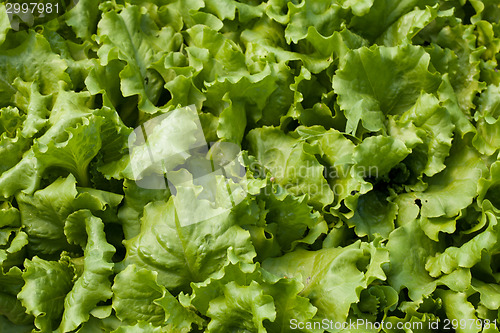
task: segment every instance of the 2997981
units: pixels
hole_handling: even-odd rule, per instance
[[[59,17],[71,9],[77,4],[78,0],[9,0],[4,3],[6,12],[9,18],[11,25],[14,30],[26,29],[46,22]]]
[[[14,14],[27,13],[36,14],[34,13],[42,14],[46,14],[59,13],[62,6],[58,3],[53,3],[49,2],[45,3],[41,2],[32,2],[14,3],[9,2],[5,3],[7,14]]]

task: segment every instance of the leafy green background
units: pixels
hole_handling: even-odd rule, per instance
[[[500,5],[497,0],[240,0],[112,0],[80,0],[71,10],[51,20],[13,30],[4,3],[0,4],[0,332],[307,332],[338,331],[332,326],[317,328],[324,319],[339,322],[362,320],[394,324],[381,330],[395,333],[397,323],[461,320],[474,324],[456,328],[456,332],[499,332],[499,328],[485,323],[500,321],[500,120]],[[214,204],[201,198],[204,189],[192,184],[173,194],[168,190],[140,188],[130,166],[128,138],[134,129],[157,116],[194,104],[207,142],[232,142],[243,150],[238,160],[246,167],[247,196],[231,210],[205,220],[202,213]],[[194,212],[202,222],[182,226],[176,210]],[[176,132],[170,141],[152,143],[177,149]],[[299,330],[291,329],[291,320],[310,324]]]

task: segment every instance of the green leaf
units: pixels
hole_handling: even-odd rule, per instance
[[[401,114],[409,109],[417,100],[422,90],[428,93],[435,93],[441,81],[438,75],[429,73],[428,69],[430,58],[421,47],[406,45],[407,46],[361,48],[350,52],[344,57],[333,79],[333,89],[339,95],[338,100],[340,106],[345,112],[347,120],[346,131],[355,134],[360,120],[363,127],[370,131],[386,130],[383,121],[385,114]]]
[[[131,112],[131,106],[126,107],[126,100],[122,95],[120,88],[120,82],[113,79],[119,76],[119,74],[125,66],[119,59],[113,59],[108,62],[104,67],[98,63],[91,69],[85,81],[85,84],[89,92],[93,95],[102,94],[103,98],[103,105],[114,108],[121,111],[120,113],[125,122],[128,122],[126,111]],[[133,118],[137,117],[134,113]],[[130,96],[128,100],[130,103]]]
[[[268,168],[272,176],[276,177],[276,182],[295,195],[307,194],[309,196],[308,203],[315,207],[320,207],[330,204],[333,200],[333,193],[322,174],[324,168],[313,155],[308,152],[309,145],[300,139],[291,135],[287,135],[275,128],[269,127],[262,128],[253,130],[246,136],[249,143],[249,152],[257,157],[260,162]]]
[[[8,32],[11,28],[11,26],[9,18],[7,14],[6,8],[2,5],[0,8],[0,45],[2,45],[5,40],[6,36]]]
[[[454,26],[441,26],[441,30],[430,36],[430,40],[435,43],[427,51],[431,58],[431,62],[438,72],[443,74],[448,73],[450,82],[455,92],[458,103],[463,113],[469,115],[471,110],[476,107],[473,101],[477,93],[481,92],[485,84],[479,81],[480,72],[479,65],[480,63],[479,58],[483,50],[481,49],[476,49],[476,37],[473,32],[473,26],[458,25]]]
[[[321,319],[326,318],[335,322],[342,322],[346,320],[351,304],[358,301],[361,290],[366,289],[370,283],[377,279],[385,281],[386,277],[381,265],[389,260],[387,250],[376,246],[370,243],[363,243],[359,241],[346,247],[326,248],[316,251],[309,251],[298,249],[281,257],[266,259],[263,263],[263,268],[277,275],[301,280],[304,285],[301,295],[310,299],[312,305],[318,308],[317,316]]]
[[[158,190],[141,188],[134,181],[126,180],[124,182],[124,188],[125,196],[123,205],[119,208],[118,217],[122,223],[125,237],[125,239],[129,239],[139,235],[141,226],[138,222],[142,217],[145,206],[150,202],[167,200],[170,195],[170,191],[168,189]]]
[[[9,333],[28,333],[32,332],[35,328],[32,324],[24,325],[22,325],[14,324],[4,317],[0,315],[0,329],[2,332]]]
[[[111,108],[104,107],[101,109],[94,113],[105,119],[102,123],[100,129],[101,147],[97,156],[101,159],[100,160],[96,168],[107,179],[113,178],[116,179],[120,179],[131,176],[127,172],[127,168],[129,164],[129,157],[127,153],[129,149],[128,140],[132,130],[125,125],[117,112]]]
[[[426,263],[426,259],[432,255],[442,247],[442,245],[429,239],[420,228],[417,220],[413,220],[398,228],[391,233],[387,245],[391,266],[390,270],[387,275],[389,284],[398,292],[403,288],[407,288],[409,296],[413,301],[419,301],[424,297],[431,294],[436,287],[436,281],[430,276],[425,267]]]
[[[462,111],[459,105],[458,96],[456,95],[450,82],[449,74],[445,74],[443,77],[443,81],[438,91],[438,95],[440,100],[442,104],[448,111],[456,128],[458,133],[463,137],[467,133],[474,131],[474,127],[471,123],[469,119],[467,114]]]
[[[187,333],[192,331],[192,324],[196,324],[200,329],[205,326],[205,321],[200,317],[191,309],[186,308],[182,305],[179,302],[175,297],[171,295],[168,291],[164,290],[163,296],[159,299],[154,302],[162,307],[166,314],[166,320],[163,325],[168,331],[173,332]]]
[[[80,0],[76,3],[75,7],[66,14],[66,22],[69,26],[73,28],[77,37],[84,39],[89,40],[94,33],[96,32],[97,28],[97,24],[99,17],[99,12],[98,7],[99,1],[95,0]]]
[[[302,241],[310,243],[314,242],[315,238],[306,241],[307,236],[303,238],[301,237],[306,234],[307,230],[311,236],[313,228],[324,223],[320,216],[319,212],[312,212],[312,207],[306,204],[306,196],[296,197],[288,193],[280,187],[276,187],[275,192],[270,188],[265,189],[265,192],[270,191],[273,193],[262,197],[265,202],[265,209],[268,210],[265,218],[267,222],[267,226],[271,229],[276,225],[276,230],[272,234],[283,251],[287,252],[294,249],[295,245]],[[322,232],[326,232],[326,227],[325,225]]]
[[[20,193],[16,198],[20,208],[22,225],[26,228],[30,243],[29,246],[33,249],[45,253],[54,253],[63,250],[67,250],[71,249],[64,235],[64,225],[66,218],[75,210],[72,204],[77,194],[75,179],[72,175],[66,178],[60,178],[44,189],[38,191],[31,195]]]
[[[482,304],[487,308],[491,310],[498,310],[500,307],[499,297],[500,295],[500,288],[497,284],[489,283],[485,283],[477,279],[473,279],[471,285],[474,290],[480,293],[480,299]]]
[[[326,1],[316,0],[301,3],[297,5],[292,3],[289,4],[289,11],[288,15],[290,20],[285,31],[285,36],[289,44],[291,42],[295,43],[306,37],[308,26],[314,26],[319,33],[326,37],[331,35],[335,30],[339,30],[343,21],[343,16],[345,16],[345,11],[339,4]],[[357,7],[354,2],[349,0],[344,2],[344,5],[353,4],[356,8],[365,7],[368,1],[363,1],[357,2]],[[365,11],[365,9],[361,9],[361,11]]]
[[[20,213],[18,209],[12,206],[13,205],[9,202],[5,201],[0,206],[0,228],[7,227],[5,226],[16,227],[20,227],[21,225]]]
[[[483,162],[479,158],[477,152],[467,146],[463,143],[457,140],[450,153],[450,157],[445,162],[448,166],[445,170],[432,178],[428,181],[429,185],[427,189],[420,196],[422,203],[422,207],[421,214],[428,217],[448,216],[449,217],[456,215],[462,209],[469,205],[478,192],[477,187],[477,182],[485,170]]]
[[[483,154],[491,155],[500,148],[500,123],[498,120],[500,116],[500,87],[498,86],[491,85],[480,95],[478,111],[475,113],[474,117],[477,123],[476,124],[477,131],[473,140],[472,143],[476,149]]]
[[[478,1],[472,1],[471,3],[476,13],[471,19],[471,22],[475,23],[479,20],[482,19],[486,20],[490,22],[498,22],[498,18],[500,18],[500,10],[496,4],[495,0],[480,0]]]
[[[406,0],[395,2],[388,0],[374,0],[373,4],[365,15],[357,15],[351,19],[350,26],[353,30],[371,41],[374,41],[385,33],[396,22],[417,7],[423,8],[426,5],[430,5],[435,3],[435,1],[429,0]]]
[[[72,89],[78,91],[84,88],[84,81],[88,73],[95,63],[92,59],[88,59],[94,54],[90,50],[94,43],[89,41],[79,42],[81,41],[71,41],[63,38],[61,35],[50,29],[44,29],[43,34],[49,43],[53,52],[59,55],[64,60],[68,67],[66,70],[70,77],[72,85],[71,84]]]
[[[59,90],[48,120],[49,127],[45,133],[35,140],[30,150],[25,153],[21,161],[0,176],[2,195],[7,198],[20,190],[30,194],[37,188],[42,177],[49,168],[65,168],[76,176],[81,184],[88,185],[88,164],[101,147],[99,129],[103,119],[90,115],[93,111],[88,107],[90,95],[86,92],[77,93],[69,91]],[[65,176],[65,172],[55,171],[57,175]],[[79,136],[83,134],[88,136]]]
[[[111,258],[115,252],[115,248],[107,242],[103,222],[86,210],[85,217],[80,222],[85,224],[87,235],[86,247],[84,252],[83,265],[83,272],[75,282],[72,289],[65,298],[64,303],[64,311],[61,323],[58,329],[59,332],[66,332],[74,330],[82,323],[88,321],[90,311],[95,308],[98,303],[107,300],[112,297],[111,284],[109,278],[113,272],[113,265]]]
[[[172,197],[166,202],[155,202],[148,204],[145,208],[141,223],[141,232],[135,237],[125,242],[127,253],[124,263],[128,265],[132,264],[158,272],[158,283],[165,286],[169,289],[187,289],[190,282],[202,281],[225,265],[227,248],[232,247],[236,254],[246,262],[251,260],[255,255],[248,232],[241,229],[227,212],[221,211],[221,214],[207,219],[203,216],[212,209],[208,201],[197,199],[194,192],[188,190],[184,192],[178,192],[176,198]],[[199,213],[194,213],[192,218],[202,218],[201,222],[185,225],[181,224],[178,214],[183,210],[193,210],[192,205],[199,205]]]
[[[347,221],[350,227],[354,226],[356,234],[360,237],[368,235],[373,239],[378,235],[382,236],[383,238],[387,239],[389,235],[394,229],[394,220],[396,219],[397,209],[397,205],[389,200],[380,192],[373,190],[359,197],[357,203],[356,209],[352,218]]]
[[[5,135],[5,137],[10,137],[15,136],[17,130],[20,126],[23,121],[23,119],[19,113],[19,111],[17,108],[8,107],[2,108],[2,112],[0,114],[0,134]]]
[[[14,80],[18,77],[25,81],[32,81],[37,80],[42,94],[49,94],[53,91],[59,90],[59,81],[69,82],[69,76],[65,71],[67,66],[62,59],[51,51],[49,44],[43,36],[31,31],[23,42],[17,48],[0,50],[0,74],[2,77],[0,84],[0,106],[5,106],[9,104],[11,97],[17,90],[14,86]]]
[[[201,314],[206,316],[210,302],[219,296],[223,295],[223,289],[226,284],[230,282],[235,282],[241,286],[247,286],[253,281],[258,281],[263,282],[262,271],[259,263],[256,264],[243,262],[234,256],[234,251],[228,249],[228,263],[218,271],[202,282],[198,282],[192,283],[192,293],[189,297],[181,293],[179,299],[184,306],[194,306]]]
[[[51,96],[44,96],[39,93],[38,88],[38,84],[25,82],[19,79],[15,79],[13,86],[17,91],[12,99],[19,108],[7,108],[2,110],[4,120],[2,122],[10,121],[11,124],[0,125],[4,129],[0,129],[1,134],[0,147],[0,174],[15,166],[21,160],[23,155],[29,148],[31,142],[31,138],[43,128],[47,124],[48,111],[47,109]],[[14,117],[14,113],[18,113],[17,121],[12,120],[7,119]],[[13,127],[16,123],[20,126],[22,121],[22,126]]]
[[[22,306],[20,301],[16,297],[15,295],[10,295],[6,293],[0,292],[0,314],[9,320],[9,321],[17,326],[28,325],[33,323],[33,317],[25,313],[26,309]]]
[[[498,192],[500,189],[498,180],[500,175],[500,164],[498,161],[493,163],[490,167],[489,173],[484,176],[479,180],[478,185],[478,196],[477,200],[480,206],[486,205],[486,207],[493,205],[496,209],[500,208],[500,203],[497,198],[498,198]],[[489,204],[487,203],[489,200]]]
[[[28,147],[28,142],[25,138],[20,135],[19,131],[16,131],[14,137],[7,136],[7,132],[0,134],[0,156],[1,160],[0,169],[0,173],[4,172],[15,166],[22,158],[23,153]],[[3,109],[2,112],[7,110]]]
[[[88,186],[89,182],[88,177],[88,166],[90,162],[95,156],[101,147],[101,141],[100,130],[102,122],[102,118],[94,117],[82,118],[82,124],[67,130],[68,137],[66,141],[62,142],[52,142],[45,144],[39,141],[34,147],[34,156],[37,158],[39,166],[44,169],[50,167],[62,167],[72,172],[82,186]]]
[[[355,164],[356,172],[360,173],[365,177],[381,177],[385,175],[395,166],[405,158],[410,152],[403,142],[397,139],[391,137],[381,136],[373,136],[367,138],[353,149],[353,161]]]
[[[430,218],[423,216],[420,219],[420,227],[428,237],[434,241],[439,242],[439,232],[444,232],[449,234],[453,234],[456,230],[457,218],[441,217]]]
[[[480,21],[476,23],[478,39],[478,46],[486,48],[485,52],[481,54],[481,58],[488,60],[496,60],[495,57],[500,51],[500,38],[498,38],[498,33],[495,31],[498,26],[499,25],[495,25],[495,21],[490,22],[486,21]]]
[[[74,273],[67,260],[63,258],[59,261],[46,261],[35,256],[32,260],[26,260],[24,264],[25,270],[22,275],[25,284],[17,296],[27,311],[35,317],[35,324],[37,328],[43,331],[52,331],[58,326],[64,309],[64,299],[73,286]]]
[[[298,281],[294,279],[283,278],[272,284],[264,284],[263,286],[266,294],[268,294],[273,297],[276,310],[276,319],[273,321],[268,321],[264,322],[264,327],[270,332],[295,332],[290,326],[290,323],[293,318],[299,322],[305,322],[312,319],[316,313],[317,309],[310,303],[309,299],[300,295],[303,288],[303,285]],[[308,330],[303,330],[304,332],[308,332]]]
[[[125,322],[135,324],[139,322],[146,321],[156,326],[160,326],[170,332],[190,332],[192,323],[196,323],[199,327],[203,326],[203,320],[190,310],[182,306],[177,299],[170,294],[163,286],[158,285],[156,281],[157,277],[157,273],[144,269],[139,269],[134,265],[130,265],[115,277],[115,282],[113,286],[113,305],[118,317]]]
[[[17,295],[23,286],[24,282],[22,278],[22,274],[21,270],[17,267],[11,267],[6,273],[4,269],[0,270],[0,277],[1,287],[0,291],[12,295]]]
[[[30,138],[41,131],[47,124],[49,116],[49,112],[52,96],[52,94],[46,95],[42,95],[39,90],[39,85],[36,81],[32,82],[25,82],[20,79],[16,79],[13,84],[17,91],[13,98],[15,105],[26,114],[26,118],[22,125],[22,136],[26,138]]]
[[[268,63],[265,59],[276,59],[277,62],[290,62],[294,60],[301,60],[305,68],[312,73],[318,74],[329,67],[334,59],[341,58],[349,51],[367,45],[366,40],[346,29],[339,31],[335,31],[329,36],[322,36],[315,27],[309,26],[303,40],[299,42],[297,50],[292,50],[285,42],[281,25],[268,20],[263,20],[256,24],[253,28],[243,31],[241,37],[247,49],[246,54],[254,66],[250,67],[264,68]],[[290,89],[281,89],[282,94],[276,96],[283,98],[283,94],[290,95]]]
[[[367,172],[356,172],[356,168],[353,165],[353,153],[356,146],[347,136],[335,129],[331,129],[325,132],[322,128],[314,127],[308,130],[314,129],[314,134],[307,139],[313,146],[318,145],[322,153],[322,158],[326,163],[324,173],[334,194],[333,210],[339,210],[343,200],[349,201],[349,207],[355,208],[356,196],[353,197],[353,193],[358,193],[362,194],[366,193],[373,188],[372,184],[364,180],[363,177],[375,176],[375,174],[371,175],[370,172],[376,170],[363,170]]]
[[[118,318],[124,322],[131,324],[135,324],[138,322],[145,321],[151,323],[156,326],[160,326],[165,320],[165,311],[158,304],[154,303],[155,300],[160,299],[163,295],[162,287],[157,284],[157,273],[153,271],[138,268],[134,265],[129,265],[126,269],[122,271],[115,276],[113,287],[113,307]]]
[[[449,274],[456,269],[460,267],[467,268],[471,268],[481,260],[482,252],[494,250],[498,243],[498,237],[495,231],[497,223],[497,220],[494,214],[490,212],[485,212],[481,219],[487,219],[488,228],[474,237],[460,247],[451,246],[441,253],[438,253],[433,256],[428,258],[425,266],[431,276],[438,276],[442,273]]]
[[[75,178],[71,174],[66,178],[59,178],[44,189],[36,191],[32,196],[20,192],[16,198],[20,208],[22,226],[26,228],[30,243],[30,249],[48,254],[59,253],[63,250],[72,251],[78,251],[78,247],[71,245],[78,244],[83,247],[86,243],[85,223],[81,223],[82,216],[79,212],[76,216],[72,214],[80,209],[88,209],[99,214],[107,211],[109,207],[115,207],[121,202],[122,196],[120,195],[94,189],[77,188]],[[75,227],[68,227],[68,224]]]
[[[272,296],[264,295],[262,288],[257,282],[253,281],[249,286],[240,286],[234,282],[230,282],[225,285],[223,289],[223,295],[211,301],[207,313],[212,319],[208,325],[208,332],[225,332],[233,330],[247,330],[261,333],[267,332],[263,325],[264,320],[274,321],[276,317],[276,312]]]
[[[437,290],[436,293],[443,301],[443,306],[447,316],[451,320],[459,321],[462,320],[469,322],[475,322],[477,319],[475,312],[474,306],[467,300],[468,295],[465,293],[456,293],[450,290]],[[481,332],[475,325],[471,325],[462,330],[461,328],[458,332]]]
[[[92,317],[86,323],[82,324],[81,328],[76,331],[78,333],[105,333],[113,331],[123,324],[116,317],[111,315],[103,319],[99,319]]]
[[[214,299],[224,296],[224,290],[228,283],[235,283],[239,286],[249,286],[253,283],[258,283],[260,288],[254,287],[263,291],[265,296],[272,296],[276,310],[276,320],[272,321],[265,321],[263,326],[267,329],[272,329],[278,332],[289,332],[289,320],[294,318],[307,320],[312,318],[316,311],[307,298],[300,296],[300,292],[304,286],[298,281],[293,279],[279,278],[270,274],[266,271],[261,269],[259,264],[249,264],[241,262],[231,253],[229,254],[230,262],[223,269],[208,279],[202,282],[192,284],[193,292],[189,298],[185,295],[179,295],[182,304],[193,306],[205,316]],[[249,312],[240,314],[245,322],[252,322],[252,314]]]
[[[239,46],[231,39],[227,38],[206,26],[196,25],[187,30],[188,36],[186,42],[189,50],[188,57],[193,64],[192,66],[200,70],[200,74],[204,81],[208,82],[229,80],[234,83],[249,73],[245,65],[245,58]]]
[[[157,112],[155,105],[159,99],[163,81],[158,73],[151,69],[152,64],[160,59],[166,52],[178,50],[182,40],[181,36],[170,27],[159,28],[145,9],[137,6],[126,6],[121,12],[109,11],[103,14],[98,26],[97,41],[100,45],[98,54],[102,66],[114,59],[124,60],[127,64],[120,73],[122,96],[139,95],[139,102],[138,106],[140,110],[149,113]]]
[[[421,215],[425,217],[454,217],[463,209],[470,205],[475,197],[478,195],[478,182],[482,175],[486,171],[484,163],[479,157],[479,153],[468,145],[466,141],[455,138],[456,141],[452,147],[450,155],[445,161],[447,168],[427,180],[428,185],[425,190],[401,194],[399,200],[408,200],[414,202],[419,199],[421,205]]]
[[[423,173],[428,176],[432,176],[445,168],[444,160],[448,155],[450,150],[455,126],[452,122],[452,118],[446,109],[440,105],[438,100],[435,96],[428,94],[422,94],[411,109],[404,113],[396,123],[400,126],[411,122],[416,128],[415,132],[425,147],[417,145],[414,149],[422,151],[427,155],[424,169],[417,172],[418,174]]]
[[[228,95],[224,95],[223,99],[229,104],[228,108],[224,109],[220,116],[218,125],[217,129],[217,133],[218,137],[225,139],[230,142],[240,143],[243,137],[247,121],[244,107],[244,103],[233,102]]]
[[[437,6],[432,7],[426,6],[426,9],[416,9],[401,16],[386,30],[377,39],[377,44],[381,44],[387,46],[395,46],[401,44],[411,44],[412,38],[416,35],[437,17],[438,13],[436,8]]]

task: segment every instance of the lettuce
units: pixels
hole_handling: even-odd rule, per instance
[[[16,7],[0,3],[0,332],[187,332],[432,332],[451,327],[457,332],[500,332],[500,73],[500,6],[496,0],[266,0],[112,0],[57,1],[63,11],[43,17],[7,13]]]

